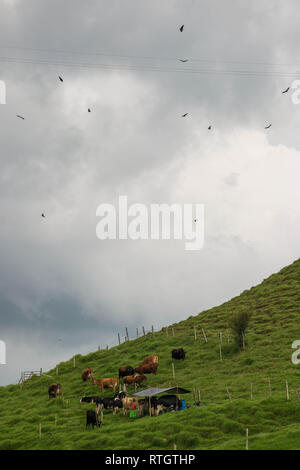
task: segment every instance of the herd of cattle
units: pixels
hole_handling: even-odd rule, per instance
[[[154,409],[154,415],[157,415],[165,411],[176,410],[183,405],[176,395],[166,395],[159,397],[151,397],[137,400],[136,398],[127,396],[126,387],[131,385],[138,386],[147,379],[146,374],[157,374],[158,364],[158,355],[152,355],[146,357],[138,367],[124,366],[120,367],[118,377],[93,379],[93,369],[89,368],[83,369],[81,378],[83,382],[91,381],[92,385],[97,385],[103,393],[105,389],[112,388],[114,393],[123,379],[124,390],[114,394],[114,397],[85,396],[80,399],[80,402],[92,403],[96,404],[96,410],[88,410],[86,417],[86,426],[89,427],[90,425],[100,427],[101,423],[98,417],[100,409],[112,409],[114,415],[121,407],[125,416],[129,410],[136,410],[139,416],[142,416]],[[51,384],[48,389],[49,398],[55,398],[61,394],[62,388],[60,384]],[[185,359],[185,351],[181,348],[172,350],[172,359]]]

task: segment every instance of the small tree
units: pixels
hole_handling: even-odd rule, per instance
[[[233,335],[236,343],[240,350],[244,347],[245,343],[245,332],[249,324],[250,318],[251,318],[251,314],[247,311],[240,311],[231,318],[229,325],[232,331],[233,331]]]

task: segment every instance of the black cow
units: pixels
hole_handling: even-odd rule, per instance
[[[119,368],[119,379],[126,376],[134,375],[134,369],[130,366],[123,366]]]
[[[180,360],[180,359],[184,360],[185,358],[185,352],[183,348],[176,348],[178,349],[173,349],[172,352],[172,359],[175,359]]]
[[[88,426],[89,428],[91,424],[93,429],[94,429],[94,426],[99,427],[102,423],[98,421],[98,415],[96,411],[94,410],[87,410],[86,417],[86,429]]]
[[[157,406],[157,405],[161,405],[165,408],[167,409],[172,408],[175,410],[179,408],[181,408],[182,404],[181,400],[175,395],[165,395],[158,398],[155,397],[157,401],[153,403],[154,408],[158,407]]]

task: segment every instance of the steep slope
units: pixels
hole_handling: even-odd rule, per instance
[[[111,449],[172,449],[175,441],[178,449],[243,449],[245,445],[245,429],[249,428],[249,447],[257,449],[300,449],[300,407],[294,391],[300,390],[300,365],[294,365],[291,360],[293,340],[300,339],[300,259],[267,279],[261,284],[248,290],[224,304],[191,317],[153,335],[149,334],[105,351],[91,353],[86,356],[77,355],[75,369],[72,360],[59,364],[59,376],[53,368],[46,374],[50,376],[33,377],[22,387],[15,385],[0,388],[0,449]],[[92,405],[80,404],[79,400],[82,395],[101,395],[100,390],[90,383],[81,383],[82,368],[91,367],[95,370],[95,377],[115,377],[121,364],[136,366],[147,354],[159,354],[158,376],[149,375],[145,386],[167,386],[177,384],[191,390],[200,390],[202,406],[174,413],[166,413],[157,417],[147,417],[131,420],[120,413],[114,417],[110,411],[104,412],[104,423],[100,430],[85,431],[85,413]],[[246,337],[247,345],[245,350],[237,353],[227,324],[231,315],[244,309],[253,313]],[[56,381],[62,384],[65,398],[48,401],[47,386]],[[186,361],[175,361],[175,379],[172,373],[171,349],[182,346],[186,352]],[[188,404],[193,404],[193,393],[185,396]],[[39,424],[42,424],[42,437],[39,439]],[[290,400],[286,395],[286,383],[288,383]],[[220,332],[222,337],[221,351],[222,361],[220,354]],[[105,392],[104,396],[110,396],[112,392]]]

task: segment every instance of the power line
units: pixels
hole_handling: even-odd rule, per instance
[[[244,77],[268,77],[291,78],[295,78],[299,76],[300,72],[269,71],[265,70],[237,70],[189,68],[185,67],[183,68],[155,66],[149,65],[127,64],[116,64],[80,62],[70,62],[54,61],[42,59],[15,57],[0,57],[0,61],[9,63],[28,64],[47,65],[59,67],[69,67],[95,69],[120,70],[135,71],[160,72],[165,72],[185,74],[202,74],[225,75],[234,75]]]
[[[151,56],[130,55],[111,53],[82,51],[78,51],[62,49],[37,48],[17,46],[10,46],[0,45],[0,49],[9,49],[29,51],[38,52],[59,53],[77,55],[97,56],[114,57],[130,59],[149,60],[176,61],[181,60],[177,57]],[[221,59],[191,58],[193,57],[187,59],[192,62],[196,62],[229,64],[252,65],[257,65],[275,67],[300,67],[300,64],[284,63],[276,63],[257,61],[220,60]]]

